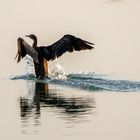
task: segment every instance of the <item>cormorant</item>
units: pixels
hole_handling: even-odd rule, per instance
[[[18,38],[17,42],[18,50],[17,54],[15,58],[16,59],[17,57],[17,62],[21,62],[19,61],[28,54],[30,56],[31,56],[34,62],[36,76],[37,78],[41,78],[48,77],[48,65],[47,61],[52,60],[54,60],[59,57],[66,52],[70,52],[84,50],[90,50],[94,48],[90,45],[94,45],[94,44],[84,40],[76,37],[72,35],[65,35],[59,40],[53,44],[48,46],[40,46],[40,48],[37,44],[37,38],[34,34],[26,35],[26,37],[28,37],[32,39],[33,41],[33,45],[31,46],[23,39],[22,38]]]

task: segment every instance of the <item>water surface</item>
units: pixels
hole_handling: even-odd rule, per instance
[[[104,139],[102,138],[111,139],[131,139],[139,136],[139,130],[140,128],[139,121],[140,114],[137,109],[139,105],[140,96],[139,92],[135,91],[129,91],[125,92],[117,91],[109,91],[105,89],[101,89],[93,88],[86,89],[82,87],[73,87],[68,85],[64,85],[57,83],[51,83],[44,81],[39,81],[23,79],[19,79],[13,80],[9,79],[4,79],[0,81],[2,87],[1,91],[2,98],[0,99],[1,109],[1,137],[7,139],[13,138],[28,139],[32,138],[37,139],[47,139],[45,138],[57,139],[58,137],[62,139],[94,139]],[[6,82],[7,86],[4,86]]]

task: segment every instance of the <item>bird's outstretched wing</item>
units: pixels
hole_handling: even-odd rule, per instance
[[[45,59],[49,60],[53,60],[58,57],[59,57],[66,52],[70,52],[84,50],[90,50],[94,48],[93,46],[90,46],[95,44],[89,42],[76,37],[71,35],[64,35],[62,38],[53,44],[49,46],[45,47],[39,47],[40,52]]]
[[[17,43],[17,45],[18,49],[17,54],[15,58],[16,59],[17,57],[17,62],[20,62],[22,58],[26,56],[27,54],[32,57],[35,62],[38,63],[39,63],[38,56],[38,52],[26,42],[21,38],[18,38]]]

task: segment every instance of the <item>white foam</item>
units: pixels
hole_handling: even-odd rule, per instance
[[[49,76],[54,79],[66,79],[66,74],[64,69],[59,63],[57,59],[53,60],[55,61],[50,61],[49,64]]]
[[[59,63],[57,59],[53,60],[55,61],[50,61],[48,62],[49,66],[49,77],[52,79],[66,79],[66,74],[64,69]],[[32,74],[35,75],[34,69],[34,65],[31,57],[27,56],[25,57],[26,63],[25,70],[24,74],[28,75]]]

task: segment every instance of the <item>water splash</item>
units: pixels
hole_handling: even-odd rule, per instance
[[[32,59],[30,56],[27,56],[25,57],[26,65],[24,73],[26,75],[32,75],[30,74],[35,75],[34,67]]]
[[[74,88],[76,88],[93,91],[104,90],[110,91],[125,92],[140,91],[140,81],[136,81],[122,80],[118,80],[108,79],[102,76],[103,75],[98,75],[95,73],[84,73],[78,74],[74,73],[76,74],[68,74],[65,79],[59,78],[61,79],[52,78],[48,80],[46,79],[42,80],[38,80],[32,75],[24,75],[16,76],[10,79],[15,80],[21,79],[26,80],[36,80],[43,83],[49,83],[62,85],[67,86]]]
[[[66,74],[64,69],[59,63],[57,59],[53,60],[55,61],[49,61],[48,63],[49,67],[48,72],[48,76],[52,79],[66,79]],[[26,65],[24,75],[29,75],[27,76],[34,75],[35,75],[34,66],[32,60],[32,58],[28,56],[25,57]]]
[[[49,64],[49,77],[53,79],[66,79],[66,74],[64,69],[59,63],[57,59],[53,60],[55,61],[50,61]]]
[[[50,83],[62,85],[68,86],[81,89],[93,91],[102,90],[114,91],[121,92],[127,92],[136,91],[140,91],[140,81],[119,80],[110,79],[106,78],[106,76],[100,74],[92,73],[86,72],[88,73],[78,73],[70,74],[66,75],[64,68],[60,65],[57,59],[54,61],[49,62],[49,75],[50,79],[48,80],[49,79],[40,80],[40,82],[46,83]],[[35,78],[34,73],[33,63],[32,63],[31,59],[27,57],[26,59],[27,65],[25,69],[25,73],[21,75],[15,76],[10,79],[15,80],[19,80],[17,79],[28,80],[39,81],[39,80]]]
[[[122,80],[118,80],[108,79],[102,76],[98,75],[94,73],[85,74],[84,73],[80,74],[72,74],[68,75],[68,81],[74,82],[73,83],[73,85],[76,85],[82,87],[82,88],[92,90],[96,88],[102,90],[100,89],[104,90],[113,91],[123,92],[140,91],[140,81],[135,82],[137,81]]]

